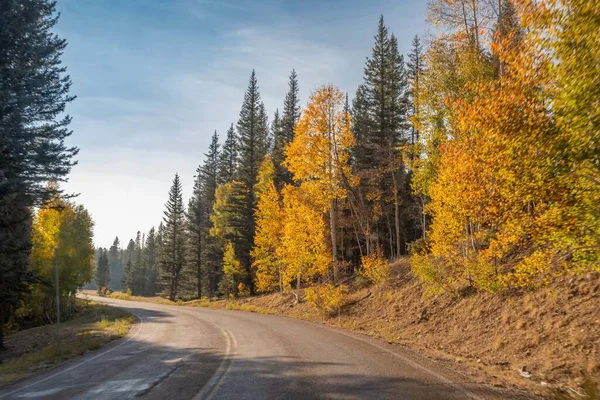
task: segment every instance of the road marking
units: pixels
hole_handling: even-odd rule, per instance
[[[8,396],[22,391],[54,378],[64,373],[75,369],[87,363],[105,355],[121,347],[129,342],[135,338],[141,331],[143,327],[143,320],[137,313],[131,312],[139,319],[140,323],[136,332],[126,340],[115,346],[105,351],[79,363],[68,368],[62,370],[52,375],[7,393],[0,395],[0,399]]]
[[[229,330],[225,330],[217,324],[211,321],[204,320],[214,325],[222,332],[226,339],[226,348],[224,357],[219,367],[208,382],[204,386],[192,400],[210,400],[221,385],[231,365],[233,355],[234,355],[237,348],[237,341],[234,336]]]
[[[51,389],[34,392],[29,392],[16,396],[19,398],[39,398],[44,396],[48,396],[59,392],[63,390],[65,388],[54,388],[56,389]]]
[[[101,394],[118,393],[134,391],[138,392],[146,389],[150,387],[150,385],[146,379],[127,379],[125,380],[118,380],[108,381],[96,387],[92,390],[87,393],[94,394]]]

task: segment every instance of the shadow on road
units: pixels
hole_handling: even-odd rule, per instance
[[[339,362],[315,362],[302,359],[302,355],[273,357],[247,356],[253,353],[252,348],[246,347],[243,352],[225,354],[224,336],[213,327],[213,332],[202,333],[204,340],[194,340],[194,346],[182,346],[173,339],[160,344],[132,336],[118,348],[68,371],[47,379],[70,366],[77,366],[82,360],[76,360],[36,378],[0,392],[0,399],[40,398],[45,399],[83,398],[90,399],[121,399],[139,397],[149,399],[191,399],[201,392],[215,399],[450,399],[467,399],[467,394],[456,386],[442,383],[431,377],[421,379],[399,376],[398,371],[391,370],[384,374],[371,375],[368,368],[361,369]],[[132,305],[123,308],[140,316],[145,323],[160,322],[164,329],[176,329],[170,310],[152,310]],[[519,392],[501,391],[473,383],[461,386],[481,399],[533,399]],[[107,350],[100,350],[86,356],[90,358]],[[133,336],[140,325],[139,321],[132,331]]]

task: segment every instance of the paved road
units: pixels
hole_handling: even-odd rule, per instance
[[[0,399],[127,399],[139,397],[146,399],[432,399],[506,399],[514,396],[469,383],[461,376],[451,372],[401,347],[320,325],[282,317],[213,309],[168,306],[108,299],[93,298],[128,310],[135,314],[138,320],[127,337],[104,348],[69,362],[46,373],[0,391]]]

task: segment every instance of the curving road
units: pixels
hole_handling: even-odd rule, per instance
[[[469,383],[465,377],[447,370],[401,347],[320,325],[283,317],[213,309],[169,306],[91,297],[97,300],[125,309],[135,314],[138,320],[127,337],[104,348],[68,362],[53,370],[0,391],[0,399],[129,399],[139,397],[146,399],[438,399],[496,399],[519,398],[508,393]]]

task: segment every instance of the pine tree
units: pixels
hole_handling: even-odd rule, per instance
[[[298,94],[299,91],[296,70],[292,70],[289,79],[289,90],[285,97],[284,104],[283,113],[276,129],[273,129],[274,137],[273,160],[277,172],[276,176],[276,180],[278,187],[282,187],[286,183],[292,183],[292,175],[282,164],[284,157],[285,146],[293,140],[294,136],[294,130],[297,122],[300,116],[300,110]]]
[[[137,231],[134,247],[134,252],[131,271],[130,270],[132,284],[131,288],[132,294],[137,295],[142,295],[144,290],[145,272],[145,267],[143,257],[143,243],[142,236],[140,231]]]
[[[197,285],[196,289],[198,298],[202,297],[203,281],[207,273],[203,257],[203,252],[207,234],[207,224],[206,203],[203,197],[204,193],[204,189],[199,167],[195,179],[193,193],[188,203],[188,207],[186,215],[186,227],[188,240],[187,245],[187,264],[190,272],[194,271]]]
[[[158,277],[158,253],[159,247],[154,226],[152,227],[148,233],[143,252],[144,263],[146,266],[146,273],[144,281],[144,289],[143,291],[144,295],[152,296],[156,294],[157,290],[156,286]]]
[[[240,260],[247,272],[246,277],[250,278],[249,264],[250,266],[249,254],[252,247],[249,238],[252,237],[248,232],[249,226],[247,219],[246,211],[248,195],[248,189],[243,182],[233,181],[226,184],[218,186],[213,207],[213,211],[210,217],[212,224],[210,231],[210,235],[218,240],[222,246],[229,242],[234,248],[236,255],[236,259]],[[214,277],[216,282],[219,277]],[[250,282],[247,281],[249,288]]]
[[[237,247],[238,257],[244,267],[250,272],[250,250],[253,246],[254,230],[254,220],[253,213],[256,199],[254,191],[254,187],[260,163],[268,151],[267,137],[268,133],[268,122],[265,109],[260,97],[255,71],[253,69],[250,79],[248,88],[245,93],[237,128],[239,144],[238,149],[238,180],[245,185],[247,195],[245,205],[239,211],[244,218],[244,227],[242,231],[245,235],[243,247]],[[252,281],[249,281],[250,289],[254,291]]]
[[[271,150],[271,159],[273,160],[277,159],[279,164],[283,159],[283,152],[284,148],[282,138],[282,127],[280,115],[278,109],[276,109],[273,118],[271,125],[271,135],[273,139],[273,146]]]
[[[135,242],[131,238],[126,249],[124,259],[126,260],[125,262],[122,280],[122,284],[124,292],[131,292],[133,285],[133,263],[135,251]]]
[[[282,130],[283,134],[282,136],[284,144],[290,143],[294,138],[294,130],[297,122],[300,117],[300,108],[298,95],[299,91],[297,75],[296,71],[292,70],[289,79],[289,90],[285,97],[282,118]]]
[[[218,273],[217,269],[220,264],[221,255],[214,240],[208,234],[212,224],[210,217],[215,199],[215,194],[219,179],[219,167],[222,160],[219,150],[218,137],[215,131],[209,150],[205,155],[205,161],[198,169],[192,197],[189,202],[188,211],[186,215],[188,235],[188,261],[189,269],[196,279],[195,293],[200,299],[204,287],[208,287],[213,293],[216,288],[216,277]],[[208,278],[209,282],[205,282],[204,278]]]
[[[357,225],[362,227],[368,253],[382,246],[386,247],[390,256],[404,253],[407,240],[406,223],[402,218],[408,212],[400,206],[411,201],[401,151],[407,140],[408,118],[407,80],[403,59],[398,50],[397,40],[394,35],[390,35],[382,16],[379,23],[372,54],[367,60],[364,71],[364,83],[360,86],[354,103],[353,112],[355,119],[353,129],[357,142],[353,159],[356,173],[360,180],[360,186],[357,192],[357,204],[361,204],[361,212],[355,212],[356,216],[362,219]]]
[[[58,186],[45,186],[48,181],[62,181],[74,164],[77,148],[65,146],[65,139],[72,133],[68,128],[71,118],[64,114],[66,105],[75,98],[69,95],[71,83],[65,67],[61,65],[61,56],[67,43],[54,32],[59,17],[55,14],[55,2],[47,0],[33,0],[25,2],[4,1],[0,5],[0,55],[0,152],[0,349],[3,345],[3,324],[18,305],[33,278],[27,266],[30,249],[31,206],[39,205],[59,192]]]
[[[219,158],[218,173],[218,183],[221,184],[230,182],[233,180],[237,170],[237,153],[238,139],[233,125],[232,123],[227,132],[225,141],[222,148]]]
[[[419,129],[420,107],[419,95],[421,90],[420,81],[421,76],[423,73],[422,46],[419,38],[416,34],[412,42],[412,47],[407,64],[407,80],[409,87],[409,91],[411,122],[411,143],[413,146],[419,141]]]
[[[238,156],[239,180],[245,184],[250,189],[255,183],[259,165],[265,155],[264,151],[266,147],[265,140],[266,126],[263,127],[265,115],[263,115],[264,105],[262,104],[257,82],[255,71],[253,70],[249,81],[249,85],[245,93],[239,119],[237,125],[238,141]],[[250,191],[250,206],[253,200],[253,191]]]
[[[164,223],[163,250],[163,256],[161,262],[161,282],[170,300],[173,301],[177,298],[182,282],[180,281],[181,273],[185,263],[185,228],[184,224],[185,212],[182,196],[182,188],[178,173],[175,176],[169,194],[169,198],[165,206],[166,208],[163,219]]]
[[[116,285],[120,285],[123,275],[123,261],[121,257],[120,241],[118,237],[115,237],[112,245],[109,250],[108,255],[109,268],[111,279],[112,284],[110,286],[112,290],[123,289],[121,288],[117,288]]]
[[[102,294],[104,289],[108,288],[110,281],[110,271],[109,266],[108,253],[106,249],[100,248],[100,256],[97,265],[95,277],[95,282],[98,287],[98,294]]]

